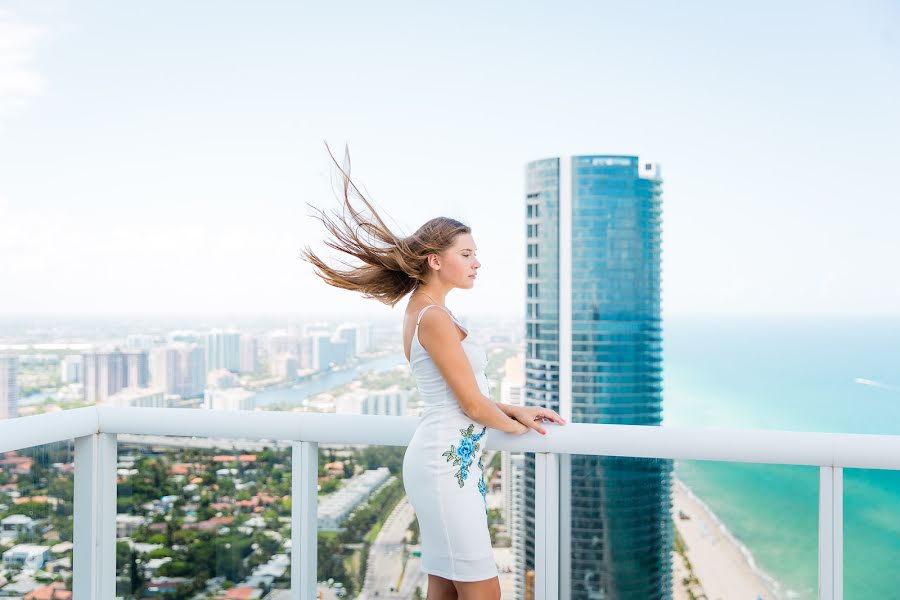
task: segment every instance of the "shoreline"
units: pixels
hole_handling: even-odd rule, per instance
[[[684,542],[684,554],[692,566],[691,571],[698,581],[704,596],[710,600],[721,598],[741,598],[771,600],[780,600],[797,595],[785,592],[778,581],[759,567],[750,550],[740,542],[704,501],[700,499],[682,480],[673,477],[672,518],[676,529]],[[673,579],[674,599],[691,598],[681,579],[687,572],[679,555],[677,560],[680,568],[673,568]],[[691,520],[681,520],[678,515],[680,510],[689,516]]]

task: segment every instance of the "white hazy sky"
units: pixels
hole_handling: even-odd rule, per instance
[[[318,247],[324,231],[304,203],[336,208],[323,139],[340,151],[349,142],[355,174],[377,204],[407,235],[432,216],[447,215],[471,224],[483,266],[474,291],[452,293],[447,302],[464,313],[524,314],[524,165],[529,160],[559,154],[598,153],[634,154],[662,163],[664,178],[663,308],[665,314],[900,314],[900,213],[897,178],[900,153],[900,9],[895,2],[512,2],[150,2],[0,1],[0,312],[133,313],[389,313],[389,308],[321,283],[297,254],[306,242]]]

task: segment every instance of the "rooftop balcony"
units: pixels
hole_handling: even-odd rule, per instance
[[[406,446],[416,428],[417,418],[269,412],[234,412],[175,409],[88,407],[0,422],[0,453],[74,440],[73,587],[75,600],[111,600],[116,597],[117,479],[117,445],[136,435],[178,436],[224,440],[280,441],[291,445],[291,547],[290,598],[308,600],[316,599],[318,453],[320,444],[363,444],[379,446]],[[900,436],[574,424],[560,427],[548,423],[548,435],[510,436],[494,430],[488,441],[488,450],[536,453],[535,511],[536,515],[535,598],[554,600],[565,596],[560,554],[559,499],[560,460],[571,454],[786,465],[818,466],[818,599],[842,599],[844,570],[843,469],[877,469],[900,470]]]

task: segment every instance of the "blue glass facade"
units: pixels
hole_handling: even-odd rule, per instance
[[[660,425],[662,417],[662,381],[660,279],[661,257],[661,183],[656,166],[631,156],[577,156],[563,159],[551,158],[528,163],[526,171],[526,404],[546,406],[560,412],[560,244],[571,244],[571,291],[571,399],[565,408],[571,410],[571,422],[641,425]],[[570,546],[559,548],[570,556],[568,572],[559,574],[571,599],[670,599],[672,535],[670,489],[671,461],[576,455],[570,458],[570,493],[560,495],[569,504],[569,532]],[[526,569],[534,566],[534,498],[526,500]],[[534,455],[526,454],[526,486],[534,485]],[[560,217],[561,205],[571,210],[570,229],[564,231]],[[559,194],[571,194],[562,204]]]

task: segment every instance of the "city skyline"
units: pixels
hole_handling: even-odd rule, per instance
[[[889,197],[900,119],[892,108],[900,102],[897,7],[887,3],[851,6],[756,4],[744,7],[651,5],[645,11],[576,3],[524,10],[509,3],[468,11],[404,4],[402,20],[375,6],[290,8],[248,11],[238,6],[178,6],[181,23],[209,22],[199,36],[195,27],[160,20],[176,8],[158,4],[141,9],[62,1],[34,4],[18,0],[0,12],[0,155],[0,274],[7,289],[1,313],[149,314],[258,313],[396,315],[399,311],[321,283],[298,255],[302,245],[321,242],[324,231],[304,203],[336,209],[324,139],[339,153],[349,141],[355,175],[399,232],[408,233],[440,213],[471,224],[484,268],[473,293],[447,297],[460,313],[487,314],[480,307],[505,307],[494,312],[523,316],[524,248],[521,175],[526,162],[560,154],[635,154],[661,163],[665,187],[662,314],[898,314],[900,283],[891,259],[900,254],[900,240],[892,233],[900,208]]]

